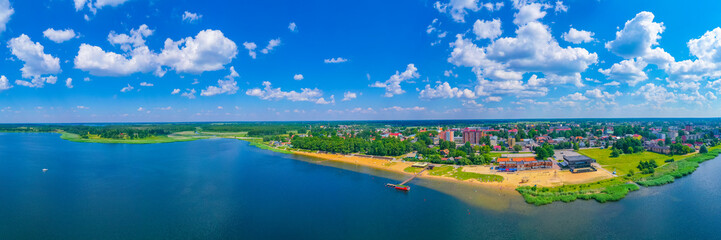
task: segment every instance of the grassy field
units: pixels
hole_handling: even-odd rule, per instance
[[[502,176],[496,175],[483,174],[470,172],[464,172],[462,167],[458,167],[455,171],[451,173],[451,176],[459,180],[464,180],[475,179],[479,180],[483,182],[492,182],[490,181],[502,182],[504,178]]]
[[[654,160],[659,166],[663,165],[665,160],[673,157],[651,152],[646,152],[630,154],[623,154],[616,158],[610,158],[611,150],[609,149],[583,149],[578,151],[579,153],[594,159],[607,170],[612,171],[616,169],[618,175],[626,175],[631,169],[635,172],[640,172],[637,168],[640,161],[647,161]]]
[[[79,135],[65,132],[61,132],[61,139],[67,140],[75,142],[94,143],[126,144],[143,144],[166,143],[174,142],[191,141],[201,139],[205,137],[198,137],[176,136],[156,136],[140,139],[117,139],[101,138],[97,137],[93,138],[81,138]]]

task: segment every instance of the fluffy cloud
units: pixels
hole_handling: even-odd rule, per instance
[[[597,63],[598,59],[597,54],[588,52],[585,48],[560,47],[549,31],[548,27],[538,22],[533,21],[519,27],[516,31],[517,37],[506,37],[497,39],[484,47],[479,47],[475,44],[461,35],[457,35],[457,40],[450,45],[453,49],[448,60],[453,65],[471,67],[481,83],[488,82],[490,86],[480,86],[486,94],[493,93],[484,89],[495,89],[504,92],[512,92],[525,91],[529,88],[537,88],[532,92],[540,93],[545,92],[539,84],[562,84],[571,83],[577,86],[583,86],[580,73],[585,71],[592,64]],[[524,73],[539,72],[544,74],[545,78],[528,79],[530,84],[532,80],[535,85],[525,87],[521,81]],[[478,90],[476,95],[483,95]],[[485,81],[489,79],[494,82]],[[512,89],[516,91],[507,91]]]
[[[1,77],[0,75],[0,91],[6,90],[11,88],[13,87],[10,83],[6,76],[2,75]]]
[[[631,95],[636,96],[640,96],[647,101],[647,105],[648,104],[659,106],[665,103],[672,102],[676,102],[676,96],[673,92],[669,92],[667,89],[662,86],[658,86],[652,83],[649,83],[639,88],[636,92]]]
[[[257,45],[253,42],[244,42],[243,44],[244,48],[248,50],[249,51],[249,55],[252,59],[256,59],[257,55],[257,54],[255,51],[255,50],[257,47]]]
[[[182,17],[183,21],[185,21],[191,23],[196,21],[202,18],[202,15],[196,13],[192,13],[188,11],[185,11]]]
[[[150,87],[154,86],[154,84],[146,82],[142,82],[138,85],[146,87]]]
[[[657,41],[665,28],[662,23],[653,22],[654,13],[644,11],[639,13],[632,19],[626,22],[624,28],[616,33],[616,39],[606,43],[605,46],[608,50],[619,56],[626,58],[642,57],[649,53],[651,47],[657,45]]]
[[[246,95],[250,96],[254,96],[259,98],[263,100],[277,100],[286,99],[292,101],[304,101],[313,102],[321,104],[325,104],[327,101],[322,98],[323,92],[316,88],[312,89],[308,88],[301,88],[301,92],[291,91],[282,91],[281,88],[273,88],[270,82],[266,81],[261,84],[265,87],[263,89],[257,88],[250,89],[246,91]]]
[[[456,87],[451,88],[448,82],[445,82],[437,85],[432,89],[430,85],[426,85],[424,89],[420,91],[419,98],[424,99],[450,98],[461,98],[472,99],[476,98],[474,91],[467,89],[460,89]]]
[[[15,80],[15,84],[22,86],[36,88],[40,88],[44,87],[45,83],[51,84],[55,84],[57,81],[57,77],[55,76],[50,76],[44,77],[34,76],[31,81],[19,80]]]
[[[341,57],[337,57],[339,58],[334,58],[326,59],[325,58],[324,63],[343,63],[348,61],[349,60]]]
[[[134,73],[155,71],[155,75],[162,76],[165,72],[164,67],[180,72],[184,72],[197,74],[207,71],[213,71],[221,69],[237,55],[237,46],[233,41],[225,37],[221,31],[215,30],[203,30],[194,37],[189,37],[176,41],[166,39],[163,50],[158,54],[152,52],[145,44],[144,38],[152,34],[152,30],[148,29],[145,24],[136,29],[132,29],[130,35],[110,33],[108,39],[113,45],[119,45],[126,53],[121,55],[113,52],[107,52],[99,47],[86,44],[81,45],[78,54],[75,58],[75,68],[83,70],[97,76],[126,76]]]
[[[8,48],[10,48],[12,54],[25,63],[21,70],[23,78],[38,77],[45,74],[55,74],[60,72],[59,58],[54,57],[49,54],[44,54],[44,48],[40,43],[32,42],[30,38],[27,35],[23,34],[21,36],[11,39],[8,43]]]
[[[353,92],[348,91],[343,94],[343,98],[342,101],[349,101],[353,99],[355,99],[357,98],[357,94]]]
[[[481,4],[478,0],[449,0],[448,3],[435,2],[434,6],[439,12],[444,13],[449,13],[453,19],[457,22],[465,22],[464,17],[470,12],[476,12],[482,9],[486,9],[490,11],[495,11],[499,9],[505,5],[502,2]]]
[[[588,100],[588,98],[582,94],[577,92],[578,93],[571,94],[567,96],[561,98],[561,101],[565,101],[564,102],[569,100],[576,101],[583,101]]]
[[[595,34],[592,32],[580,30],[576,30],[575,28],[569,28],[571,29],[567,32],[562,34],[562,37],[565,41],[570,42],[576,44],[585,43],[593,41],[593,37],[591,37]]]
[[[619,63],[613,64],[611,68],[607,69],[599,69],[598,71],[608,77],[608,79],[623,81],[627,82],[629,86],[634,86],[639,83],[648,79],[647,74],[643,70],[648,64],[642,60],[628,59],[629,60],[624,60]]]
[[[692,39],[688,41],[687,45],[689,49],[691,54],[702,60],[716,63],[721,62],[721,28],[717,27],[711,31],[707,31],[704,35],[697,39]]]
[[[394,97],[392,96],[405,93],[405,91],[401,88],[400,84],[401,82],[420,77],[414,64],[408,64],[406,70],[402,73],[398,71],[387,80],[384,82],[378,82],[378,81],[371,85],[371,87],[385,88],[385,92],[384,96],[387,97]]]
[[[4,32],[6,29],[6,25],[9,21],[11,16],[14,14],[14,10],[11,6],[9,0],[0,0],[0,33]]]
[[[301,74],[295,74],[293,78],[295,80],[299,80],[297,81],[302,80],[304,79],[304,76]]]
[[[476,36],[476,40],[483,39],[494,39],[502,35],[501,25],[501,21],[498,19],[493,19],[492,21],[478,20],[474,23],[473,28],[473,32]]]
[[[292,32],[296,32],[297,28],[297,26],[295,22],[291,22],[288,27],[288,29]]]
[[[229,75],[225,77],[225,80],[218,80],[218,86],[208,86],[205,90],[201,90],[201,96],[212,96],[220,94],[226,94],[231,95],[236,93],[239,88],[236,81],[234,79],[240,75],[233,69],[235,68],[231,66]]]
[[[280,45],[281,41],[278,37],[277,39],[271,39],[268,44],[265,48],[261,50],[261,53],[266,54],[267,54],[271,51],[276,47]]]
[[[165,40],[165,47],[158,57],[160,63],[173,69],[178,72],[201,73],[201,72],[218,70],[224,68],[224,65],[230,63],[237,54],[237,46],[233,41],[225,37],[221,31],[208,29],[198,33],[195,38],[190,37],[177,41],[173,41],[170,39]]]
[[[685,60],[677,62],[672,62],[666,70],[671,80],[678,81],[698,81],[704,79],[721,77],[721,28],[716,28],[707,32],[702,36],[696,39],[692,39],[687,42],[687,45],[691,54],[697,58],[693,60]]]
[[[70,29],[60,30],[56,30],[52,28],[49,28],[43,32],[43,35],[47,38],[57,43],[61,43],[65,41],[69,40],[75,37],[76,35],[74,31],[75,30]]]
[[[195,93],[196,95],[196,90],[194,89],[186,89],[186,91],[182,93],[181,94],[182,97],[185,97],[189,99],[194,99],[196,98]]]
[[[532,3],[520,6],[517,13],[514,14],[514,18],[513,23],[520,26],[530,22],[536,21],[546,16],[546,12],[541,9],[548,6],[538,3]]]
[[[557,1],[555,2],[554,11],[557,12],[567,12],[568,10],[568,6],[564,5],[562,1]]]
[[[181,90],[179,89],[173,89],[173,92],[172,90],[171,95],[174,95],[180,93]]]
[[[597,88],[595,89],[587,90],[584,95],[584,96],[595,99],[611,99],[611,100],[617,97],[622,95],[623,94],[619,92],[613,93],[606,92]]]
[[[80,47],[77,55],[74,60],[75,68],[86,71],[95,76],[125,76],[139,72],[146,73],[155,70],[160,71],[160,67],[157,63],[156,56],[145,46],[134,49],[128,53],[129,57],[112,52],[106,52],[99,47],[82,43]]]
[[[66,87],[69,88],[73,88],[72,82],[72,78],[67,78],[65,82]]]
[[[99,9],[104,8],[102,7],[108,6],[115,7],[128,1],[130,0],[74,0],[74,4],[76,11],[78,11],[82,10],[87,6],[90,11],[95,12]]]

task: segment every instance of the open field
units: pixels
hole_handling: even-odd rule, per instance
[[[617,170],[617,175],[626,175],[631,169],[635,172],[640,172],[637,168],[640,161],[648,161],[652,160],[656,162],[658,166],[663,165],[665,160],[673,157],[647,151],[639,153],[629,154],[621,154],[619,157],[615,158],[610,157],[611,151],[610,149],[582,149],[577,152],[594,159],[606,169],[610,171]]]

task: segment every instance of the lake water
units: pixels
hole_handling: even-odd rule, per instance
[[[0,239],[610,239],[718,239],[721,233],[721,162],[717,159],[705,163],[693,174],[667,186],[641,189],[619,202],[602,204],[581,200],[571,203],[557,203],[540,207],[525,204],[520,196],[471,186],[421,179],[411,181],[412,191],[406,194],[383,186],[404,177],[400,174],[276,153],[255,148],[242,141],[227,139],[214,139],[174,143],[142,145],[79,143],[61,140],[57,134],[0,133]]]

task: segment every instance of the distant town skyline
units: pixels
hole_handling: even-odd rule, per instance
[[[245,1],[93,0],[34,1],[0,0],[0,71],[0,123],[255,121],[467,119],[653,118],[720,117],[721,71],[721,17],[716,10],[721,8],[721,1],[705,1],[691,4],[674,1],[480,1],[476,0],[339,2],[331,1]]]

